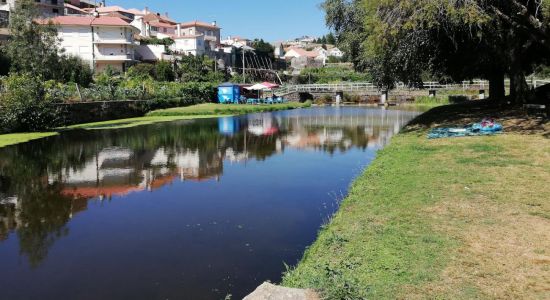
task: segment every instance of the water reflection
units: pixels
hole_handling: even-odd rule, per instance
[[[130,198],[134,194],[149,193],[153,197],[166,187],[182,182],[213,182],[222,186],[222,195],[225,180],[251,190],[256,188],[248,183],[239,181],[232,177],[224,177],[224,164],[245,166],[250,162],[264,161],[271,157],[290,155],[295,152],[311,151],[329,154],[326,159],[338,154],[343,156],[349,151],[363,151],[380,149],[407,122],[415,116],[416,112],[359,108],[320,108],[314,109],[204,120],[175,122],[118,130],[79,132],[75,131],[26,144],[0,149],[0,245],[16,238],[20,256],[25,257],[31,268],[39,268],[56,241],[71,234],[70,221],[87,210],[91,201],[109,201],[115,198]],[[321,215],[308,230],[306,240],[293,244],[292,258],[297,258],[303,249],[304,243],[309,243],[314,237],[314,230],[325,216]],[[304,187],[316,185],[314,175],[302,178]],[[261,192],[277,188],[270,186],[257,186],[256,197],[262,198]],[[266,279],[260,276],[255,281],[240,283],[242,289]],[[276,184],[283,186],[292,184],[281,177]],[[323,170],[322,166],[311,166],[311,173]],[[204,294],[203,290],[197,290],[195,295],[214,298]],[[0,280],[6,276],[7,269],[0,270]],[[342,188],[347,187],[348,181],[337,184]],[[292,168],[281,162],[277,167]],[[25,281],[25,276],[10,279]],[[314,208],[321,204],[315,202],[310,205]],[[199,282],[209,281],[199,276]],[[281,272],[278,266],[272,273]],[[210,259],[207,252],[202,259]],[[263,174],[269,171],[251,171]],[[296,190],[287,190],[295,196]],[[334,176],[342,175],[334,170]],[[281,259],[273,264],[281,265]],[[329,166],[329,161],[321,161]]]

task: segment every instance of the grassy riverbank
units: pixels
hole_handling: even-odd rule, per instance
[[[299,265],[285,275],[282,285],[317,289],[328,299],[347,299],[444,298],[448,299],[497,298],[550,298],[550,198],[550,140],[548,134],[550,127],[532,119],[501,114],[508,132],[500,136],[433,140],[427,140],[425,127],[430,125],[469,122],[485,115],[486,109],[464,109],[475,112],[467,116],[463,113],[450,114],[449,108],[437,108],[421,117],[407,132],[394,137],[390,145],[380,152],[373,164],[354,182],[348,196],[331,222],[321,231],[317,241],[308,249]]]
[[[56,132],[44,132],[40,133],[22,133],[6,134],[0,135],[0,148],[3,147],[15,144],[27,142],[33,140],[55,135],[58,133]]]
[[[152,117],[167,116],[191,116],[208,114],[221,115],[237,115],[262,112],[284,110],[309,107],[312,106],[310,102],[303,103],[293,102],[278,104],[250,105],[246,104],[237,105],[223,104],[216,104],[212,103],[202,104],[186,107],[181,107],[152,111],[146,115]]]
[[[230,105],[214,104],[210,103],[184,107],[153,111],[142,117],[106,121],[73,125],[67,127],[57,128],[55,131],[43,133],[21,133],[0,135],[0,147],[12,145],[57,134],[59,131],[75,129],[96,130],[126,128],[162,122],[166,122],[180,120],[186,120],[204,118],[213,118],[222,115],[237,115],[260,112],[303,108],[311,106],[310,102],[302,103],[297,103],[291,102],[291,103],[267,105]]]

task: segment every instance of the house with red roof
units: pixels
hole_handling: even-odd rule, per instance
[[[90,63],[91,68],[96,72],[102,72],[108,67],[121,71],[125,71],[129,65],[135,61],[135,48],[137,44],[134,39],[135,35],[139,34],[139,30],[134,27],[124,19],[119,17],[81,15],[83,16],[61,16],[49,19],[44,19],[39,21],[44,23],[51,22],[57,27],[60,40],[60,47],[66,54],[76,56]]]
[[[188,35],[189,36],[196,36],[200,35],[204,36],[205,46],[206,51],[213,51],[221,45],[221,28],[217,26],[217,22],[208,23],[200,21],[193,21],[189,22],[178,24],[177,29],[177,35],[180,36]]]

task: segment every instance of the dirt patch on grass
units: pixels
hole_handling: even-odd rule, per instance
[[[491,299],[550,299],[550,216],[550,193],[550,189],[547,185],[550,181],[550,140],[534,136],[511,134],[497,137],[499,144],[493,146],[495,141],[489,138],[461,140],[461,146],[455,150],[462,158],[454,161],[450,158],[456,154],[446,154],[438,158],[448,163],[448,167],[463,173],[471,173],[471,178],[461,178],[449,187],[445,197],[441,201],[425,210],[437,231],[458,241],[457,247],[451,250],[450,260],[438,281],[422,286],[408,287],[408,293],[418,298],[439,297],[462,299],[480,298]],[[464,163],[466,158],[481,159],[486,161],[482,164]],[[449,147],[457,144],[451,140],[443,140],[435,143]],[[506,163],[522,160],[522,164]]]

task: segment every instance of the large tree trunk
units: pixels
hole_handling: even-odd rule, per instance
[[[526,78],[523,72],[519,70],[515,72],[510,72],[510,101],[515,104],[519,104],[526,103],[529,96],[529,91],[530,93],[529,87],[527,83]]]
[[[504,101],[505,97],[505,73],[503,72],[496,72],[490,75],[489,78],[489,94],[490,98],[494,101]]]

